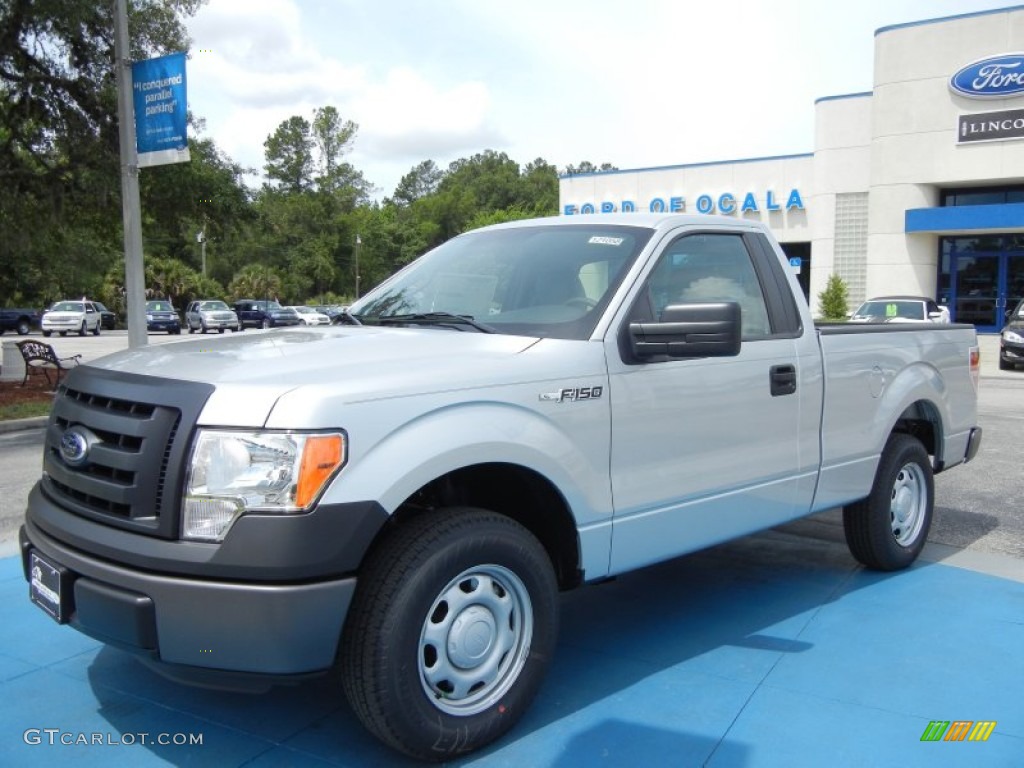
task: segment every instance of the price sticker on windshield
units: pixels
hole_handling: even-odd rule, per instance
[[[593,236],[587,241],[591,244],[596,244],[618,246],[622,244],[624,239],[622,238],[602,236]]]

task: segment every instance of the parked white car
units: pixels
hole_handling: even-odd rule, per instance
[[[927,322],[949,324],[951,320],[949,308],[936,304],[935,300],[926,297],[908,296],[884,296],[866,300],[850,317],[850,322],[875,323],[902,323]]]
[[[86,300],[68,300],[57,302],[43,314],[40,323],[43,335],[49,337],[53,332],[57,332],[60,336],[66,336],[69,331],[75,331],[81,336],[85,336],[90,331],[95,335],[100,335],[102,318],[101,314],[93,302]]]
[[[300,318],[305,325],[330,325],[332,321],[330,317],[308,306],[300,306],[291,307],[299,314]]]

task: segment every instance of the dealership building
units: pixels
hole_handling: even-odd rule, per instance
[[[560,178],[560,206],[564,216],[617,211],[672,211],[719,214],[766,223],[781,242],[813,307],[832,273],[840,275],[849,288],[851,308],[867,297],[897,294],[927,295],[948,306],[955,321],[975,324],[980,332],[1000,329],[1005,312],[1024,296],[1024,5],[885,27],[876,31],[873,87],[871,92],[826,96],[815,101],[815,150],[807,154],[571,175]]]

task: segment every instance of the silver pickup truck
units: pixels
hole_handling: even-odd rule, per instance
[[[850,550],[867,567],[893,571],[912,564],[926,540],[933,511],[933,474],[972,459],[982,436],[976,422],[978,351],[973,327],[955,325],[815,325],[784,256],[765,227],[741,220],[700,216],[630,214],[535,220],[494,226],[454,238],[402,270],[350,308],[347,325],[173,343],[114,355],[72,370],[55,401],[47,432],[43,476],[30,495],[21,543],[31,598],[56,620],[139,654],[171,677],[235,688],[298,680],[340,664],[346,694],[359,719],[385,743],[422,759],[443,759],[478,748],[509,730],[537,691],[556,646],[560,592],[840,505]]]

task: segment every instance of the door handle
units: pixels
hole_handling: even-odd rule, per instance
[[[789,364],[784,364],[770,367],[770,392],[773,397],[795,394],[797,388],[797,377],[795,365]]]

